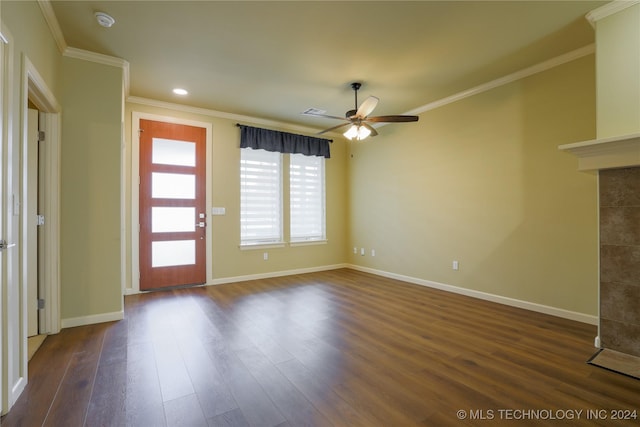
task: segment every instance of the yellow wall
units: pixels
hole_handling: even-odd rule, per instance
[[[226,216],[208,216],[213,235],[211,251],[211,257],[214,281],[219,282],[245,276],[260,275],[303,269],[311,269],[345,263],[347,242],[347,229],[345,207],[347,203],[346,194],[346,144],[342,141],[336,141],[331,146],[331,158],[326,160],[326,192],[327,244],[278,248],[247,250],[239,250],[240,228],[239,216],[240,208],[240,192],[239,171],[240,159],[239,138],[240,132],[235,120],[219,118],[203,114],[197,114],[133,103],[127,103],[125,113],[127,159],[131,159],[131,128],[132,112],[144,113],[212,124],[212,206],[225,207]],[[127,287],[132,287],[130,257],[127,256]],[[130,160],[126,166],[126,188],[130,188],[131,165]],[[131,239],[131,226],[127,224],[127,249],[130,255]],[[131,214],[131,193],[126,195],[127,207],[127,219]],[[263,252],[268,252],[269,256],[268,262],[263,260]],[[285,215],[284,229],[286,238],[288,227]],[[251,125],[250,121],[242,121],[243,124]]]
[[[62,68],[62,95],[61,202],[61,225],[60,240],[61,262],[61,318],[66,319],[122,311],[120,253],[120,178],[122,96],[122,69],[77,59],[64,57]]]
[[[595,133],[594,56],[586,57],[533,76],[422,114],[418,123],[392,125],[382,128],[378,137],[351,145],[350,173],[351,241],[350,262],[360,266],[592,315],[597,314],[597,213],[595,176],[576,172],[575,157],[558,151],[558,145],[593,138]],[[366,256],[353,255],[353,246],[366,248]],[[459,260],[460,271],[452,271],[452,260]],[[370,249],[375,249],[377,255],[371,258]]]
[[[605,138],[636,133],[640,132],[640,3],[601,19],[596,23],[597,69],[597,130],[598,138]]]

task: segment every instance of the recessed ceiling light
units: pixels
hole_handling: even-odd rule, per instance
[[[180,88],[174,88],[173,91],[174,94],[181,95],[187,95],[188,93],[188,91],[184,89]]]
[[[109,15],[103,12],[95,12],[95,17],[99,25],[103,27],[108,28],[112,26],[115,22],[115,19]]]

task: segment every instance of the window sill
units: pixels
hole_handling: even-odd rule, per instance
[[[262,249],[277,248],[281,248],[286,246],[286,242],[274,242],[270,243],[265,243],[247,244],[243,244],[239,245],[240,250],[255,250]]]
[[[239,245],[240,250],[244,251],[247,250],[255,250],[275,248],[282,248],[287,246],[294,247],[304,246],[319,245],[323,245],[328,243],[328,240],[324,239],[319,239],[317,240],[309,240],[293,241],[288,243],[286,242],[257,243],[255,244],[243,244]]]
[[[314,240],[294,241],[290,242],[290,246],[292,247],[301,246],[320,245],[327,244],[328,241],[325,239],[317,239],[319,240]]]

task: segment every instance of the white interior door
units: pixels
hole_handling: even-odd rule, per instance
[[[28,109],[28,137],[26,155],[26,177],[27,192],[26,197],[26,214],[24,218],[25,224],[25,234],[26,256],[25,280],[27,284],[27,336],[31,337],[38,334],[38,246],[37,225],[38,201],[38,111],[34,109]]]

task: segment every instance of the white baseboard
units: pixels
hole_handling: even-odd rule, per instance
[[[119,312],[103,313],[95,315],[84,316],[72,318],[62,319],[61,322],[62,328],[68,328],[87,325],[107,322],[116,321],[124,319],[124,311],[117,311]]]
[[[269,278],[281,277],[299,274],[303,274],[324,271],[333,270],[343,268],[349,268],[350,264],[337,264],[333,265],[329,265],[299,269],[279,271],[249,275],[228,277],[226,278],[214,279],[209,285],[215,285],[231,283],[254,280]]]
[[[356,265],[348,265],[348,268],[402,281],[446,291],[476,298],[541,313],[588,324],[597,325],[599,320],[597,316],[576,312],[554,307],[497,295],[484,292],[431,281],[364,267]]]

